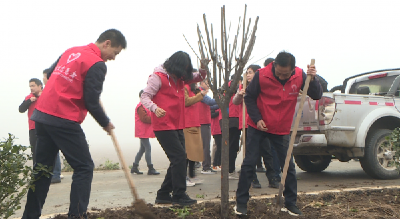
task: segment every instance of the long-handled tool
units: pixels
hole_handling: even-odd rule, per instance
[[[156,217],[150,210],[143,199],[139,199],[133,180],[128,170],[128,167],[122,154],[120,147],[116,138],[113,130],[111,130],[110,134],[114,145],[118,156],[120,161],[126,178],[132,194],[135,200],[133,204],[134,208],[135,208],[135,212],[141,216],[146,219],[155,219]],[[100,103],[104,111],[104,108],[101,102]]]
[[[245,134],[246,126],[246,106],[244,100],[244,94],[243,96],[243,103],[242,120],[242,136],[243,154],[243,159],[245,158],[246,140],[246,132]],[[246,90],[247,84],[247,79],[246,77],[247,73],[244,73],[243,85],[243,89]]]
[[[282,196],[288,169],[290,160],[292,156],[293,147],[298,127],[301,117],[305,100],[309,86],[310,81],[311,79],[311,75],[307,75],[301,98],[301,100],[297,114],[294,126],[294,129],[291,134],[291,137],[284,166],[280,184],[279,187],[279,192],[277,196],[276,197],[276,209],[275,213],[279,212],[283,206],[283,198]],[[315,64],[315,59],[311,59],[311,61],[310,66],[316,65]]]

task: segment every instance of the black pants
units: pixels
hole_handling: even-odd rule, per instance
[[[158,141],[166,154],[170,162],[169,168],[167,169],[167,173],[163,182],[160,189],[158,190],[157,194],[163,195],[168,194],[172,192],[173,196],[177,196],[178,197],[185,194],[186,190],[186,158],[187,156],[185,150],[185,141],[184,137],[183,130],[169,130],[165,131],[154,131]]]
[[[215,143],[217,147],[214,155],[213,166],[221,166],[221,150],[222,138],[222,134],[217,134],[219,135],[213,135],[213,137],[215,141]]]
[[[69,214],[76,216],[81,216],[86,213],[89,202],[94,164],[91,157],[85,135],[79,124],[74,125],[70,129],[51,126],[36,122],[37,145],[36,150],[36,163],[34,167],[39,163],[49,166],[53,166],[57,154],[60,149],[62,151],[67,161],[74,170],[71,187]],[[35,187],[35,191],[29,189],[24,213],[22,219],[37,219],[41,214],[41,210],[45,202],[51,181],[51,177],[49,178],[42,176],[38,181],[34,182]],[[35,177],[41,176],[41,172],[35,174]]]
[[[193,161],[192,161],[188,159],[186,161],[186,165],[188,169],[188,174],[190,178],[194,178],[195,176],[195,163],[197,162]]]
[[[229,173],[231,173],[235,171],[235,162],[237,157],[237,153],[239,149],[239,144],[240,134],[241,130],[240,130],[236,127],[231,127],[233,128],[229,128]]]
[[[35,129],[31,129],[30,131],[29,129],[29,140],[31,148],[33,164],[37,163],[36,162],[36,144],[37,142],[36,131]]]
[[[238,188],[236,192],[236,200],[238,204],[247,204],[249,197],[249,189],[253,180],[255,168],[260,149],[260,147],[265,139],[268,139],[273,147],[274,147],[277,153],[280,165],[283,169],[289,144],[289,135],[276,135],[268,133],[249,127],[248,130],[248,140],[246,143],[246,155],[241,167],[241,171],[239,180],[238,184]],[[289,163],[288,171],[285,183],[285,189],[283,193],[285,200],[285,205],[287,206],[296,205],[297,193],[297,183],[295,167],[294,163],[292,158]],[[266,147],[261,147],[262,149]]]

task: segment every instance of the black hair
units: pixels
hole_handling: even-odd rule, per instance
[[[230,81],[231,80],[235,79],[234,78],[234,75],[231,75]],[[243,75],[242,77],[241,75],[239,80],[243,81]]]
[[[280,65],[278,66],[285,67],[290,66],[292,71],[295,67],[295,62],[296,62],[295,58],[292,54],[285,51],[283,51],[279,53],[275,59],[275,64]]]
[[[185,81],[191,80],[193,77],[193,72],[192,74],[193,68],[190,56],[185,52],[181,51],[177,51],[179,52],[176,52],[164,62],[163,66],[168,73],[168,74],[172,74],[176,76],[178,78],[180,78]]]
[[[96,42],[99,43],[101,43],[107,40],[110,40],[111,42],[111,46],[113,47],[117,47],[121,46],[123,50],[124,49],[126,48],[127,44],[126,40],[124,36],[119,30],[114,29],[111,29],[107,30],[100,35]]]
[[[43,74],[48,74],[50,72],[50,68],[46,68],[48,69],[43,70]]]
[[[35,84],[39,86],[43,86],[42,82],[40,82],[42,81],[36,78],[33,78],[29,80],[29,83],[34,82],[35,82]]]
[[[264,63],[264,67],[265,67],[276,59],[272,58],[267,58]]]
[[[144,91],[145,90],[141,90],[139,93],[139,98],[141,98],[141,96]]]
[[[252,69],[254,73],[258,71],[257,70],[261,68],[261,66],[257,65],[250,65],[247,69],[247,70],[251,68]]]

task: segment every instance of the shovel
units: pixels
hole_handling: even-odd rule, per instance
[[[311,79],[311,75],[307,75],[307,76],[303,90],[301,97],[301,99],[294,126],[294,129],[291,134],[291,137],[284,166],[280,184],[279,185],[279,191],[277,196],[276,197],[276,209],[275,214],[279,213],[279,212],[283,206],[283,198],[282,196],[288,169],[289,163],[292,156],[293,147],[298,127],[301,117],[303,108],[309,85]],[[316,65],[315,64],[315,59],[311,59],[311,61],[310,66]]]
[[[135,209],[135,213],[139,214],[141,216],[145,219],[155,219],[156,217],[150,210],[143,199],[139,199],[133,180],[128,170],[128,167],[122,154],[120,147],[116,138],[113,130],[111,130],[110,134],[114,145],[121,164],[126,178],[132,194],[135,200],[133,204],[133,205]],[[101,102],[100,103],[104,111],[104,108]]]

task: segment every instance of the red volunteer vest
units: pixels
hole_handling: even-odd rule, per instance
[[[135,111],[135,137],[140,138],[155,138],[155,135],[153,131],[152,125],[150,124],[145,123],[141,121],[139,115],[137,111],[140,106],[142,106],[142,104],[140,103],[136,106]],[[148,116],[151,116],[151,113],[148,109],[143,106],[143,107],[146,111]]]
[[[233,102],[232,101],[235,94],[234,93],[231,97],[229,104],[229,117],[239,117],[239,113],[241,108],[239,107],[242,105],[237,105],[233,104]],[[231,80],[229,83],[229,87],[231,82]]]
[[[199,111],[200,107],[200,102],[198,102],[194,104],[185,108],[184,114],[185,118],[185,128],[196,127],[200,127]],[[189,85],[185,85],[185,86],[188,91],[189,97],[192,97],[196,95],[191,91]],[[208,111],[210,111],[209,109]],[[211,115],[210,116],[211,118]]]
[[[29,130],[31,130],[35,129],[35,121],[31,120],[30,118],[32,115],[38,101],[39,97],[37,97],[36,101],[31,103],[31,104],[28,109],[28,118]],[[27,100],[31,98],[31,97],[35,97],[35,95],[31,94],[30,94],[24,99]]]
[[[200,102],[199,105],[199,120],[201,125],[204,124],[211,124],[211,115],[210,106],[204,103]],[[203,90],[202,88],[199,89]]]
[[[266,67],[259,70],[259,80],[261,91],[257,99],[257,106],[268,129],[266,132],[279,135],[286,135],[290,134],[290,131],[298,95],[303,83],[302,69],[295,67],[295,74],[291,76],[284,86],[276,79],[271,70],[273,66],[272,63]],[[258,127],[250,118],[247,123],[254,128]]]
[[[94,44],[92,43],[85,46],[71,48],[64,52],[57,64],[41,95],[36,108],[40,111],[50,115],[77,122],[82,123],[86,116],[87,112],[83,96],[83,86],[86,74],[90,67],[91,67],[98,62],[102,62],[100,49]]]
[[[154,131],[173,130],[179,130],[185,128],[185,116],[183,116],[185,109],[184,83],[184,82],[178,78],[176,84],[173,79],[166,74],[158,72],[155,73],[161,78],[161,86],[159,90],[155,96],[154,94],[152,101],[159,107],[167,111],[164,117],[159,118],[153,113],[151,114],[152,118],[152,126]]]
[[[221,130],[219,120],[220,120],[220,116],[213,118],[211,120],[211,133],[214,137],[214,135],[218,135],[221,134]],[[219,112],[219,116],[220,115],[221,115],[221,112],[219,108],[218,110],[215,110]]]

